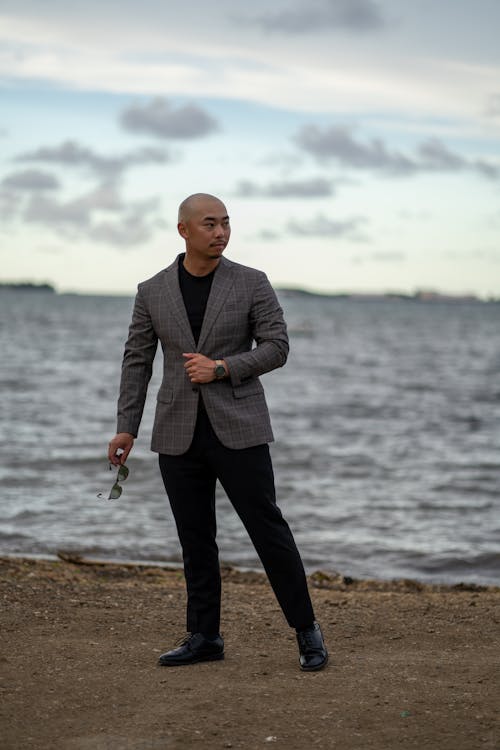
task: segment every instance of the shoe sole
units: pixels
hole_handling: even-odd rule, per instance
[[[300,664],[300,669],[305,672],[319,671],[325,667],[328,663],[329,658],[327,653],[325,660],[319,665],[314,667],[304,667]]]
[[[190,659],[189,661],[177,661],[173,660],[163,661],[159,660],[158,663],[159,666],[188,666],[192,664],[204,662],[209,661],[216,661],[224,659],[224,652],[219,654],[214,654],[202,657]]]

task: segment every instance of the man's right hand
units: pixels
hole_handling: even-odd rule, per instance
[[[115,436],[110,442],[108,448],[108,458],[111,463],[116,466],[124,464],[133,446],[135,438],[132,434],[123,432],[115,435]],[[117,451],[121,451],[119,455]]]

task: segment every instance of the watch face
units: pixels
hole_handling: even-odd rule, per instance
[[[225,369],[223,365],[217,365],[215,368],[215,374],[216,378],[222,378],[226,375]]]

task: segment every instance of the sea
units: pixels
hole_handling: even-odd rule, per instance
[[[291,350],[286,366],[263,377],[276,439],[272,447],[279,506],[290,523],[308,573],[318,570],[358,578],[408,578],[424,582],[500,584],[500,303],[343,298],[284,292],[278,293],[288,322]],[[161,349],[157,356],[140,434],[128,463],[130,471],[119,500],[105,499],[115,478],[106,458],[108,442],[115,432],[115,411],[123,349],[134,298],[128,297],[70,295],[0,289],[0,371],[1,401],[0,464],[0,554],[52,556],[62,551],[103,560],[179,563],[181,555],[172,516],[149,441],[161,367]],[[259,560],[224,492],[217,490],[219,556],[225,564],[260,570]]]

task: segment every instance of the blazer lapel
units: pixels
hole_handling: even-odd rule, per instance
[[[178,267],[179,257],[165,270],[165,274],[167,294],[166,303],[173,314],[179,327],[185,335],[189,344],[185,351],[196,351],[194,339],[180,288],[178,276]]]
[[[197,348],[201,352],[206,340],[220,312],[230,290],[234,282],[232,264],[224,258],[222,258],[215,273],[204,317]]]

